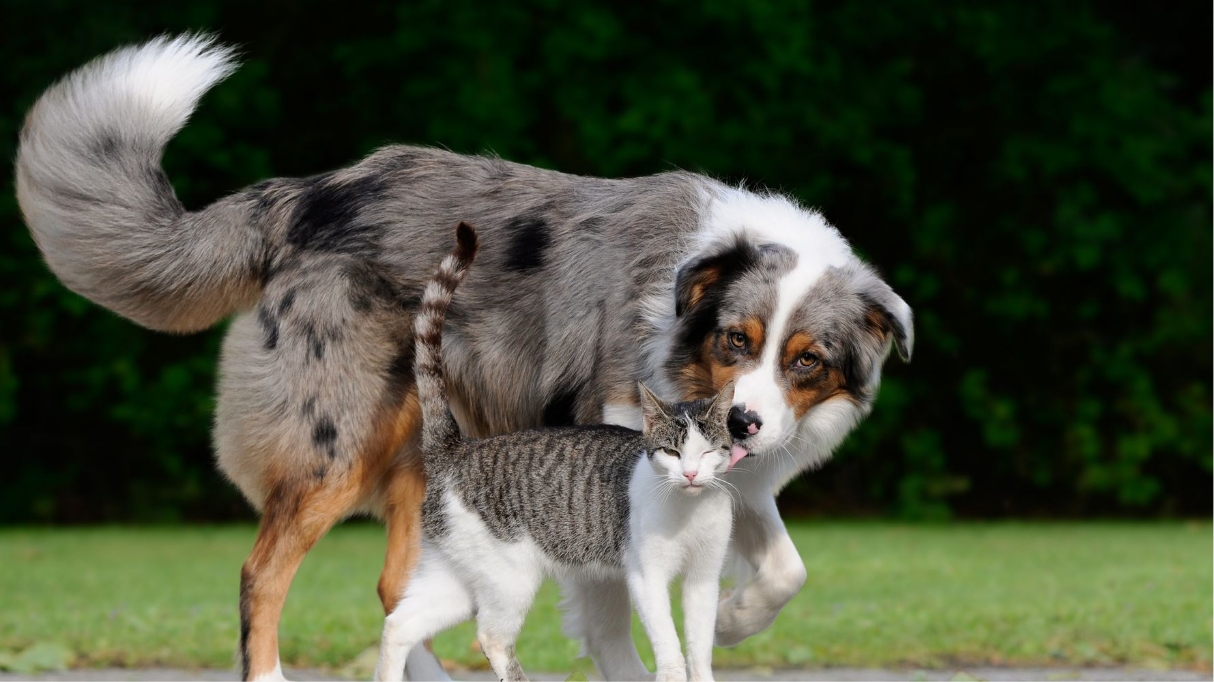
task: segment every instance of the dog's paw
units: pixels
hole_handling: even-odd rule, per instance
[[[656,682],[687,682],[687,675],[685,666],[670,666],[663,668],[659,668],[656,675]]]
[[[714,645],[720,647],[733,647],[740,643],[747,638],[765,629],[771,622],[774,617],[738,600],[723,601],[719,604],[714,637]]]
[[[274,670],[258,675],[254,678],[254,682],[287,682],[282,670],[281,663],[278,663]]]

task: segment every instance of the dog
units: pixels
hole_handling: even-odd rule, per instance
[[[232,53],[204,36],[158,38],[99,58],[50,87],[33,106],[22,130],[16,164],[17,193],[22,213],[48,265],[67,287],[147,328],[178,333],[197,332],[235,313],[222,348],[215,433],[218,467],[263,515],[257,538],[240,575],[240,660],[244,678],[281,678],[276,629],[289,585],[306,552],[332,525],[353,514],[375,514],[387,525],[388,547],[378,591],[386,613],[398,603],[419,551],[419,511],[425,483],[417,453],[419,412],[413,376],[412,320],[426,279],[446,251],[450,227],[463,220],[478,226],[484,244],[479,262],[452,303],[444,339],[450,390],[458,422],[474,436],[535,426],[607,422],[639,428],[641,416],[635,385],[642,380],[667,399],[703,398],[731,381],[737,386],[728,425],[747,455],[730,474],[738,497],[733,547],[741,582],[720,602],[716,642],[728,647],[767,627],[806,581],[805,569],[777,513],[774,496],[791,478],[821,462],[870,411],[890,348],[909,361],[913,346],[912,310],[821,216],[778,194],[749,191],[685,171],[624,180],[580,177],[485,157],[410,146],[387,146],[348,168],[311,177],[267,179],[192,213],[180,205],[159,163],[165,145],[185,123],[202,95],[236,68]],[[580,638],[607,678],[639,679],[647,674],[631,641],[628,595],[618,584],[564,584],[569,634]],[[409,658],[412,676],[443,674],[423,649]]]

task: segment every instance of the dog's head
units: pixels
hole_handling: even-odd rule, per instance
[[[913,334],[911,309],[873,270],[858,259],[838,233],[821,218],[782,199],[747,194],[715,205],[704,244],[676,272],[674,291],[674,334],[664,370],[685,397],[709,396],[731,381],[736,385],[729,425],[734,438],[755,456],[775,455],[783,448],[825,457],[869,411],[880,381],[881,367],[892,346],[905,361],[911,357]]]

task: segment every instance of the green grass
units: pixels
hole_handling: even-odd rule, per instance
[[[952,664],[1134,665],[1211,668],[1212,541],[1210,524],[962,524],[933,526],[817,522],[795,524],[791,531],[809,571],[809,583],[770,629],[734,649],[715,652],[718,666],[942,666]],[[39,643],[59,643],[75,654],[75,666],[140,666],[231,667],[238,633],[236,606],[239,568],[254,536],[251,527],[185,527],[181,528],[0,529],[0,652],[20,650]],[[375,590],[384,544],[382,529],[364,523],[337,528],[308,556],[293,586],[281,629],[282,658],[287,665],[341,668],[377,642],[382,618]],[[524,666],[537,670],[570,670],[577,647],[559,635],[555,588],[544,588],[529,618],[518,649]],[[484,664],[474,647],[470,623],[442,635],[436,646],[442,657],[476,667]],[[634,630],[648,661],[642,631]]]

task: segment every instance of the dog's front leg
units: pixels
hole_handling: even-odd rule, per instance
[[[753,574],[720,600],[718,609],[715,640],[717,646],[731,647],[770,626],[783,607],[799,592],[806,579],[805,568],[779,516],[773,496],[764,495],[760,499],[746,500],[736,507],[733,538],[734,550],[753,568]]]

